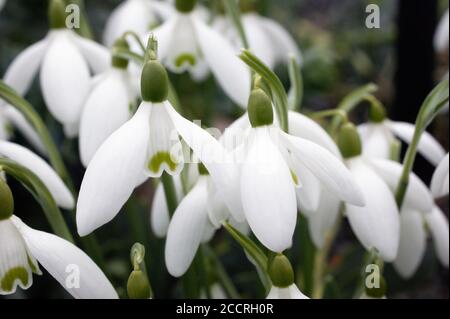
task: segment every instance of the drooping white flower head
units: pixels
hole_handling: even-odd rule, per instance
[[[268,66],[271,68],[275,67],[278,63],[288,63],[291,55],[294,56],[299,64],[302,62],[302,55],[295,41],[283,26],[271,19],[261,16],[256,13],[247,13],[242,15],[242,22],[248,41],[250,50]],[[240,49],[244,46],[237,31],[230,20],[225,17],[217,16],[213,22],[213,27],[222,34],[226,36],[236,49]]]
[[[431,191],[434,197],[437,198],[442,197],[449,194],[449,154],[447,154],[442,160],[437,167],[433,175],[431,183]]]
[[[439,23],[435,32],[434,41],[434,47],[437,52],[443,52],[448,51],[449,43],[449,11],[448,9],[442,17]]]
[[[98,73],[104,71],[110,63],[110,57],[108,50],[96,43],[78,36],[74,31],[65,28],[65,12],[64,4],[59,0],[51,0],[51,4],[54,16],[50,15],[52,28],[45,38],[25,49],[9,66],[3,80],[21,95],[26,94],[36,74],[40,71],[40,84],[43,97],[49,110],[55,118],[65,126],[70,127],[78,124],[84,100],[89,92],[91,73]]]
[[[161,60],[170,71],[177,73],[189,71],[194,79],[203,79],[211,71],[226,94],[238,105],[245,108],[250,90],[250,72],[243,62],[237,56],[236,51],[228,41],[219,33],[204,23],[198,15],[193,12],[195,1],[176,1],[177,12],[161,26],[152,31],[158,40],[158,52]]]
[[[174,12],[173,6],[163,1],[151,0],[125,0],[112,12],[106,24],[106,25],[103,37],[103,42],[106,46],[111,47],[117,39],[121,37],[125,32],[130,31],[137,33],[135,34],[143,35],[153,27],[155,27],[163,21],[167,20]]]
[[[118,58],[112,58],[112,65],[109,69],[97,76],[94,86],[85,100],[81,116],[79,132],[79,147],[81,160],[84,166],[87,166],[97,150],[108,137],[131,117],[134,110],[137,98],[139,94],[136,88],[134,77],[128,70],[128,61]],[[115,42],[115,47],[128,47],[127,43],[122,37]]]
[[[297,286],[298,285],[292,284],[291,286],[283,288],[272,286],[272,287],[269,293],[266,298],[267,299],[310,299],[310,298],[303,294]]]

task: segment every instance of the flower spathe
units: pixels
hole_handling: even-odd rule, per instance
[[[102,72],[107,68],[110,61],[110,56],[107,50],[94,42],[78,36],[73,30],[63,29],[51,29],[45,38],[32,45],[19,54],[6,71],[4,81],[22,95],[26,94],[36,74],[40,70],[40,81],[42,94],[49,110],[56,119],[64,125],[74,125],[78,123],[83,103],[89,91],[91,72],[96,73]]]
[[[42,275],[37,262],[51,274],[74,298],[93,299],[117,299],[118,295],[111,284],[103,273],[98,267],[87,255],[74,245],[54,235],[32,229],[23,223],[19,218],[13,216],[8,219],[0,221],[0,294],[13,294],[17,288],[28,289],[32,284],[32,273]],[[67,280],[68,270],[74,269],[78,268],[79,282],[74,286]]]
[[[250,72],[243,62],[237,56],[237,52],[223,36],[212,28],[204,23],[201,19],[195,12],[187,13],[177,12],[162,25],[154,30],[152,32],[158,40],[158,53],[161,60],[171,72],[180,73],[188,70],[195,79],[202,79],[211,71],[226,94],[238,105],[245,107],[247,102],[250,91]]]

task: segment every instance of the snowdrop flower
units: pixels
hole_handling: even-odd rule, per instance
[[[177,175],[183,167],[183,156],[177,131],[178,127],[174,123],[174,118],[180,117],[167,100],[168,90],[168,75],[163,66],[155,60],[148,60],[143,67],[141,82],[141,93],[143,101],[134,116],[111,135],[100,147],[88,165],[81,187],[77,207],[77,223],[79,235],[84,236],[113,219],[130,196],[135,188],[149,177],[160,177],[164,170],[171,175]]]
[[[58,175],[43,159],[24,147],[10,142],[0,140],[0,157],[5,157],[14,161],[33,172],[43,183],[52,195],[56,203],[61,207],[67,209],[72,209],[74,206],[74,198],[70,191]]]
[[[52,115],[65,126],[70,127],[78,124],[83,102],[90,89],[90,71],[97,73],[101,72],[107,68],[110,58],[107,50],[94,42],[78,36],[74,31],[65,28],[65,8],[62,0],[51,0],[49,14],[51,30],[44,39],[34,44],[19,54],[6,71],[4,81],[16,90],[20,95],[24,95],[28,90],[36,74],[40,70],[40,81],[43,97]]]
[[[169,18],[174,12],[174,10],[172,6],[166,2],[153,0],[125,0],[112,12],[106,24],[106,25],[103,37],[103,41],[106,46],[111,47],[117,39],[121,37],[126,31],[131,31],[141,35],[145,34],[148,30]]]
[[[287,31],[280,24],[273,20],[262,16],[256,13],[247,13],[242,15],[242,22],[249,44],[249,49],[267,65],[271,68],[275,67],[279,63],[288,63],[290,55],[293,55],[300,64],[302,60],[302,55],[295,41]],[[229,39],[236,49],[244,47],[239,35],[232,23],[228,18],[218,16],[213,23],[213,27]]]
[[[109,281],[99,268],[87,255],[74,245],[52,234],[35,230],[27,226],[18,218],[13,215],[14,204],[11,192],[6,183],[0,179],[0,295],[14,294],[17,288],[28,289],[32,284],[32,273],[42,275],[38,262],[74,297],[90,299],[95,298],[118,298],[117,294]],[[74,269],[78,267],[76,271],[80,277],[71,283],[67,269]]]
[[[364,198],[360,190],[343,164],[327,150],[310,141],[284,133],[277,127],[273,125],[273,111],[271,102],[267,95],[260,89],[255,89],[250,96],[248,110],[249,117],[252,127],[248,133],[243,144],[240,148],[244,157],[234,175],[235,180],[233,184],[234,196],[232,200],[235,204],[234,209],[230,209],[232,215],[238,221],[246,220],[258,240],[272,251],[281,252],[291,246],[297,215],[297,203],[295,187],[309,187],[307,177],[303,179],[306,174],[311,174],[321,181],[322,185],[343,200],[356,205],[364,205]]]
[[[431,183],[431,191],[434,197],[437,198],[445,196],[449,194],[449,155],[448,153],[439,164],[436,169],[433,175]]]
[[[226,94],[237,104],[244,107],[248,99],[250,88],[250,72],[243,62],[236,55],[236,51],[226,39],[219,33],[204,23],[193,11],[196,1],[194,0],[177,0],[176,3],[177,12],[168,20],[163,25],[152,31],[158,40],[159,55],[163,63],[167,66],[170,71],[177,73],[189,71],[194,79],[203,79],[210,69],[213,74]]]
[[[401,212],[401,231],[399,251],[398,255],[394,262],[394,268],[403,278],[408,279],[414,275],[419,267],[426,250],[427,228],[433,239],[436,253],[443,266],[448,268],[449,264],[449,230],[448,221],[444,214],[437,206],[433,206],[432,210],[424,212],[406,207]]]
[[[111,67],[106,71],[99,75],[94,87],[85,100],[80,122],[79,143],[79,147],[81,160],[84,166],[87,166],[97,150],[100,146],[108,137],[131,117],[134,105],[139,94],[135,88],[133,75],[128,72],[128,61],[120,58],[113,58]],[[115,42],[115,47],[128,47],[127,43],[122,37]]]
[[[294,277],[294,273],[291,265],[288,259],[284,255],[278,254],[269,262],[268,271],[270,277],[273,285],[266,299],[309,299],[309,297],[305,296],[298,288],[295,283]]]
[[[435,33],[434,42],[434,47],[437,52],[443,52],[448,51],[449,43],[449,10],[447,10],[445,14],[442,17],[439,23]]]
[[[386,118],[385,111],[380,109],[371,108],[371,122],[358,126],[358,130],[361,136],[363,143],[364,155],[371,157],[375,157],[389,159],[391,154],[391,147],[394,140],[395,136],[407,143],[411,143],[415,129],[415,125],[409,123],[392,121]],[[427,132],[424,132],[418,145],[418,152],[431,163],[434,165],[438,165],[445,155],[445,151],[442,146],[438,143],[432,135]]]

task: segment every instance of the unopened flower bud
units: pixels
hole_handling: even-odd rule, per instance
[[[0,221],[3,220],[9,219],[12,215],[14,210],[14,201],[12,193],[9,187],[5,181],[0,176]]]
[[[362,151],[362,146],[360,137],[357,129],[354,124],[350,123],[345,123],[341,128],[338,138],[338,145],[341,152],[342,156],[346,159],[354,157],[361,155]]]
[[[287,257],[281,254],[277,254],[269,263],[268,268],[268,273],[272,282],[275,287],[284,288],[291,286],[294,282],[294,273],[290,262]]]
[[[143,271],[139,270],[133,270],[129,277],[127,284],[127,290],[129,299],[147,299],[151,298],[151,289],[150,284],[146,275]]]
[[[369,110],[369,120],[372,122],[379,123],[383,122],[386,118],[386,112],[383,106],[379,102],[377,103],[372,103]]]
[[[142,99],[147,102],[160,103],[166,101],[168,96],[169,78],[166,69],[156,60],[148,60],[144,65],[141,77],[141,91]]]
[[[270,125],[273,123],[273,110],[271,101],[267,94],[261,89],[258,88],[253,90],[249,98],[248,107],[248,114],[250,122],[252,127],[256,127]]]

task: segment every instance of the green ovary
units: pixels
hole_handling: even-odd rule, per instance
[[[160,168],[163,163],[166,163],[169,168],[171,171],[175,171],[176,168],[178,164],[172,160],[171,155],[167,152],[158,152],[153,156],[148,164],[148,167],[151,172],[155,173],[159,172]]]
[[[20,266],[11,269],[7,272],[1,280],[0,282],[0,286],[3,291],[9,292],[13,291],[14,283],[18,280],[25,286],[29,285],[29,280],[30,280],[28,272],[26,268]]]
[[[179,68],[180,67],[187,63],[188,64],[192,66],[194,66],[196,63],[196,57],[193,55],[189,53],[185,53],[178,56],[175,61],[175,66]]]

